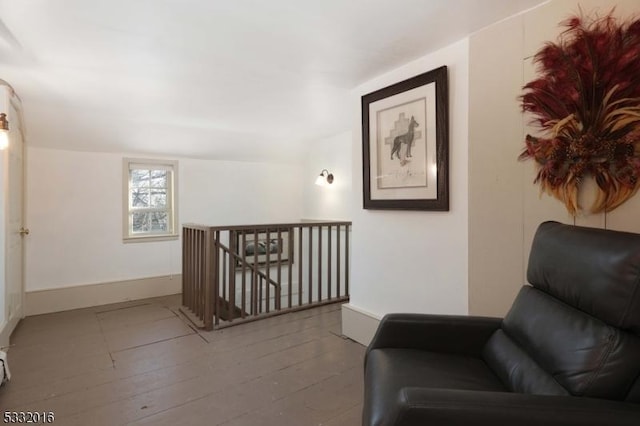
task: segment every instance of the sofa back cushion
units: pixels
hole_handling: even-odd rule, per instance
[[[629,402],[640,403],[640,374],[636,379],[633,386],[631,388],[625,400]]]
[[[539,226],[533,241],[527,271],[527,280],[535,287],[590,315],[618,328],[640,334],[640,235],[623,232],[566,225],[555,222],[545,222]]]
[[[507,388],[512,392],[542,395],[569,395],[568,391],[559,384],[552,375],[543,369],[532,357],[502,330],[497,330],[484,347],[483,356],[484,360]]]
[[[548,221],[540,226],[533,242],[529,263],[528,278],[532,285],[523,287],[503,322],[502,330],[491,337],[483,352],[484,359],[510,389],[517,392],[544,394],[562,394],[563,390],[571,395],[623,400],[636,400],[636,380],[640,374],[640,289],[640,235],[563,225]]]
[[[493,369],[513,391],[541,394],[559,394],[560,392],[549,384],[541,381],[541,377],[549,376],[560,386],[572,395],[624,400],[640,371],[640,338],[630,333],[613,327],[588,314],[584,313],[541,291],[526,285],[521,290],[503,323],[502,332],[507,339],[497,335],[492,336],[485,350],[485,359]],[[514,346],[526,355],[520,357],[524,360],[511,366],[495,362],[496,354],[509,345]],[[520,377],[513,375],[518,369]],[[540,369],[547,374],[542,375]]]

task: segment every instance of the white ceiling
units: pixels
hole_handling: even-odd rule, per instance
[[[13,85],[24,102],[29,144],[36,146],[87,151],[151,153],[234,160],[295,161],[305,152],[305,145],[350,128],[353,121],[349,91],[360,83],[464,37],[485,26],[543,2],[537,0],[107,0],[0,0],[0,77]]]

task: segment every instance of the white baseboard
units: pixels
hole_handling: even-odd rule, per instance
[[[29,316],[89,307],[140,299],[163,296],[181,293],[182,289],[182,279],[181,274],[176,275],[153,277],[105,283],[85,285],[27,292],[25,296],[25,315]]]
[[[350,304],[342,304],[342,334],[366,346],[370,343],[377,329],[381,318],[369,312],[365,311]]]
[[[7,351],[7,349],[1,349],[4,348],[8,348],[10,341],[10,336],[16,327],[19,322],[21,318],[15,315],[7,322],[5,321],[0,327],[0,350],[4,350]]]
[[[9,340],[11,332],[7,322],[3,322],[0,326],[0,349],[9,347]]]

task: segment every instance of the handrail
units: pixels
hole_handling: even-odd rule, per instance
[[[287,312],[291,312],[328,303],[342,302],[349,299],[349,237],[351,221],[304,221],[306,222],[219,226],[209,226],[198,224],[183,224],[183,312],[197,325],[207,329],[220,328]]]
[[[348,225],[350,226],[353,222],[349,221],[312,221],[308,221],[293,223],[274,223],[262,224],[240,225],[216,226],[210,226],[193,223],[186,223],[181,226],[185,227],[203,229],[209,229],[213,231],[225,231],[230,230],[234,231],[243,230],[248,230],[272,228],[310,227],[323,226]]]

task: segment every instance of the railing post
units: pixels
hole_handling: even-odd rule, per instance
[[[203,320],[205,329],[210,330],[213,328],[213,320],[215,301],[215,296],[213,301],[212,299],[212,291],[214,296],[217,292],[216,289],[214,273],[215,267],[215,262],[214,257],[217,252],[214,248],[215,244],[213,240],[213,236],[209,227],[204,232],[204,253],[200,253],[204,255],[204,296],[204,316]]]
[[[185,243],[188,239],[188,232],[187,228],[183,227],[182,232],[182,245],[181,250],[182,260],[181,275],[182,279],[181,286],[182,290],[181,297],[181,302],[183,306],[188,306],[187,299],[189,288],[187,283],[188,281],[188,269],[186,263],[188,257],[186,253],[186,249],[187,245]]]
[[[350,250],[349,247],[349,243],[350,225],[345,226],[345,295],[348,296],[349,294],[349,271],[350,273],[349,264],[349,254]]]

